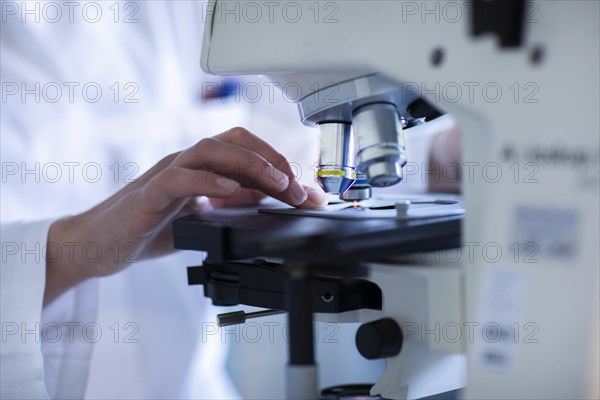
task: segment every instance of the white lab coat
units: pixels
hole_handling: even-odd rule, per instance
[[[3,399],[21,398],[26,399],[47,398],[47,391],[55,398],[71,398],[84,395],[92,345],[81,338],[81,326],[70,325],[70,321],[80,321],[96,312],[96,281],[89,281],[76,287],[63,295],[61,299],[62,307],[57,307],[58,301],[46,309],[41,320],[45,272],[45,261],[42,247],[46,244],[47,231],[51,221],[44,220],[26,224],[8,224],[2,226],[2,242],[3,246],[1,275],[2,333],[1,368],[2,390],[1,395]],[[43,341],[41,335],[47,336],[52,342]],[[40,349],[45,347],[44,358]]]
[[[219,80],[202,74],[198,67],[204,2],[139,1],[134,9],[121,1],[119,21],[134,10],[135,23],[114,23],[114,2],[98,2],[105,17],[92,24],[75,12],[73,23],[66,16],[57,22],[47,22],[49,13],[36,22],[33,14],[3,15],[1,42],[1,77],[4,97],[8,85],[15,83],[38,91],[21,98],[22,92],[2,99],[1,148],[3,171],[0,211],[2,219],[1,317],[2,321],[1,376],[1,398],[239,398],[225,371],[227,347],[219,337],[199,334],[219,310],[211,307],[198,288],[186,286],[185,266],[200,264],[201,254],[184,252],[149,262],[141,262],[116,276],[83,282],[43,309],[42,302],[45,279],[44,247],[50,223],[58,216],[80,212],[98,203],[124,184],[130,172],[135,178],[166,154],[188,146],[203,138],[240,124],[261,135],[303,168],[302,181],[312,183],[310,166],[316,158],[316,136],[298,123],[295,107],[278,98],[273,105],[266,97],[253,106],[231,100],[225,104],[200,104],[202,82]],[[255,389],[268,386],[273,374],[248,374],[248,379],[237,387],[254,386],[245,392],[254,397]],[[423,160],[431,133],[406,140],[415,158]],[[99,102],[89,102],[79,89],[88,84],[103,89]],[[42,91],[47,83],[64,87],[61,100],[52,103],[54,93]],[[76,82],[73,102],[68,97],[66,82]],[[57,163],[63,176],[59,180],[53,172]],[[126,103],[125,97],[132,94],[137,103]],[[34,247],[37,258],[25,251]],[[43,13],[45,2],[35,2]],[[282,366],[272,365],[279,374]],[[413,189],[423,187],[414,181]],[[8,223],[23,220],[27,223]]]
[[[1,211],[3,245],[18,243],[21,250],[38,244],[37,261],[20,253],[2,259],[2,334],[16,325],[32,330],[46,328],[47,335],[8,335],[2,346],[2,398],[81,398],[117,398],[234,397],[238,395],[220,371],[219,350],[224,355],[225,345],[212,346],[210,358],[195,350],[200,325],[207,316],[203,311],[208,304],[199,289],[186,286],[185,266],[202,262],[200,254],[180,254],[133,266],[127,272],[102,280],[82,283],[42,310],[44,279],[43,249],[50,221],[58,216],[80,212],[98,203],[124,184],[128,173],[138,176],[166,154],[188,146],[201,139],[247,121],[248,110],[236,104],[205,106],[199,102],[204,78],[198,66],[202,29],[201,2],[140,2],[135,24],[115,24],[109,2],[99,2],[106,18],[92,24],[75,15],[74,22],[63,20],[52,24],[29,13],[26,23],[3,12],[1,43],[1,74],[4,96],[8,84],[16,83],[34,91],[21,100],[20,93],[2,100],[1,145],[3,172]],[[103,95],[97,103],[87,101],[78,89],[71,103],[66,82],[77,82],[76,90],[89,83],[102,89]],[[43,93],[45,84],[57,84],[65,90],[60,101],[52,103],[54,93]],[[134,83],[136,103],[125,103],[126,83]],[[76,331],[69,341],[69,327],[79,323],[80,328],[91,322],[88,335]],[[197,358],[213,360],[212,369],[192,361]],[[54,342],[52,327],[61,326],[62,339]],[[52,2],[29,3],[30,11]],[[51,169],[57,164],[61,166],[62,180]],[[116,103],[113,86],[116,81],[120,90]],[[9,173],[11,165],[20,169],[14,176]],[[189,376],[192,363],[197,376]],[[121,2],[121,16],[128,11]],[[197,387],[186,382],[193,377]],[[8,222],[24,220],[30,222],[14,224]],[[102,176],[96,180],[95,171],[100,171]],[[98,339],[94,329],[102,331]],[[35,93],[37,82],[42,89]],[[74,167],[71,178],[68,166]]]

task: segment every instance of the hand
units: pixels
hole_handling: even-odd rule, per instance
[[[460,174],[458,170],[457,175],[453,173],[457,168],[446,168],[448,167],[461,165],[461,134],[456,125],[449,130],[439,133],[434,139],[432,143],[428,161],[429,167],[435,170],[447,172],[428,179],[428,190],[434,192],[460,193]]]
[[[85,279],[113,274],[125,268],[133,261],[159,256],[174,251],[171,227],[174,219],[192,213],[216,207],[255,204],[267,195],[297,207],[311,208],[325,206],[326,196],[322,191],[301,185],[295,179],[288,161],[267,143],[242,128],[235,128],[211,138],[204,139],[184,151],[167,156],[136,181],[128,185],[101,204],[82,214],[56,221],[50,228],[48,237],[47,272],[44,304],[48,303],[67,290]],[[58,246],[62,249],[67,242],[76,250],[69,253],[74,257],[52,257],[52,246]]]

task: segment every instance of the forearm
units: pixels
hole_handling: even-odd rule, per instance
[[[86,270],[74,251],[65,251],[65,249],[73,249],[78,247],[81,251],[81,244],[73,236],[74,232],[71,231],[70,227],[73,222],[73,217],[68,217],[56,221],[51,225],[48,233],[46,261],[46,281],[44,293],[44,307],[63,293],[90,277],[85,274]]]
[[[141,256],[142,242],[151,240],[151,236],[143,238],[131,233],[131,228],[136,224],[132,221],[128,221],[123,218],[120,207],[112,207],[110,198],[87,212],[55,221],[49,228],[47,243],[46,262],[46,283],[44,293],[44,307],[65,292],[88,279],[110,275],[124,269],[133,262],[139,261]],[[163,251],[158,255],[167,253]]]

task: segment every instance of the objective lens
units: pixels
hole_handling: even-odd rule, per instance
[[[346,192],[354,183],[356,179],[355,162],[356,148],[351,125],[343,123],[322,123],[320,126],[320,156],[317,174],[317,179],[320,185],[327,193],[342,194]]]
[[[406,154],[401,121],[395,105],[387,103],[374,103],[360,107],[354,111],[353,120],[353,126],[357,141],[358,149],[358,170],[366,174],[368,183],[375,187],[384,187],[394,185],[402,180],[402,168],[406,163]]]

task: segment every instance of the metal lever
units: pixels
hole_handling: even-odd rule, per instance
[[[234,325],[241,324],[245,323],[247,319],[257,318],[267,316],[281,314],[287,312],[280,310],[274,310],[270,309],[272,310],[267,310],[249,313],[242,311],[237,311],[228,313],[218,314],[217,317],[217,322],[219,327],[229,326]]]

